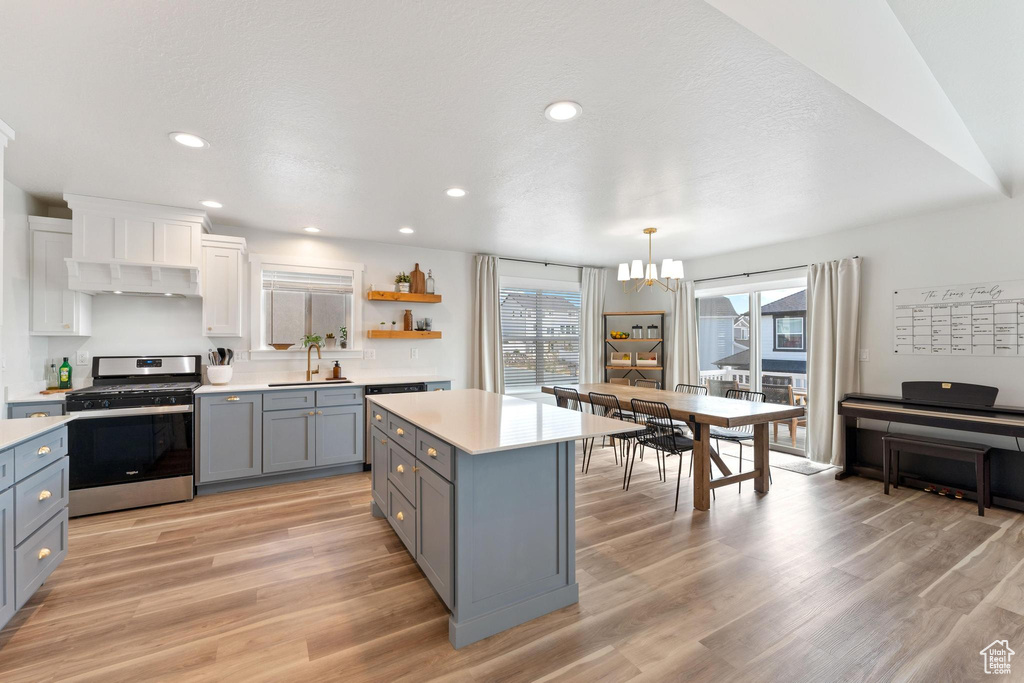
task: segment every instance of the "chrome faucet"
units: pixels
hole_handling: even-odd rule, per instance
[[[312,381],[312,375],[320,373],[319,364],[316,370],[311,370],[311,353],[314,347],[316,348],[318,356],[318,360],[322,360],[321,347],[317,344],[309,344],[307,351],[307,362],[306,381]]]

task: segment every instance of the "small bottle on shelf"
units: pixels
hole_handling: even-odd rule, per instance
[[[432,276],[432,270],[428,269],[427,277],[425,283],[425,294],[435,294],[435,285],[434,280]]]
[[[68,361],[68,357],[64,357],[61,365],[59,369],[59,389],[70,389],[72,386],[72,368]]]

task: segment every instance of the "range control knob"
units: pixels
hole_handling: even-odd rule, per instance
[[[155,405],[160,405],[162,402],[162,398],[160,397],[155,397],[153,402],[154,402]]]
[[[177,403],[177,401],[176,397],[170,397],[168,400],[169,404],[173,404],[172,405]]]
[[[85,401],[83,407],[87,410],[92,408],[93,406],[93,402],[91,401]]]
[[[101,404],[102,409],[103,408],[109,408],[110,406],[110,401],[108,400],[103,400]]]

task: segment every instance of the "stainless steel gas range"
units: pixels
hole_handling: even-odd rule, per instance
[[[93,357],[93,386],[70,392],[66,398],[67,411],[76,415],[76,419],[69,423],[70,483],[69,513],[76,516],[193,499],[194,390],[201,385],[201,359],[197,356],[157,356]]]

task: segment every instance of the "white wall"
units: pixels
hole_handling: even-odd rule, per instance
[[[6,365],[3,375],[3,383],[13,394],[40,388],[45,379],[45,370],[47,354],[47,338],[29,336],[30,237],[28,223],[28,215],[47,215],[47,208],[6,180],[3,184],[3,207],[4,221],[3,244],[3,302],[2,355]]]
[[[442,340],[363,340],[363,346],[376,350],[376,360],[340,359],[344,373],[355,376],[413,374],[437,374],[452,378],[454,387],[465,387],[468,374],[469,323],[472,255],[465,253],[389,245],[365,241],[333,239],[215,225],[213,232],[246,238],[249,254],[270,254],[322,261],[343,261],[365,263],[364,289],[372,285],[377,289],[392,289],[395,273],[411,270],[417,261],[424,272],[432,268],[437,292],[444,297],[441,304],[411,306],[415,318],[432,317],[434,329],[442,331]],[[103,295],[93,298],[93,335],[88,338],[50,338],[49,354],[74,358],[77,350],[85,350],[90,356],[145,353],[202,354],[213,345],[248,351],[248,339],[229,338],[209,339],[202,335],[202,305],[200,299],[167,299]],[[258,360],[235,363],[235,380],[250,374],[289,372],[295,374],[305,370],[306,359]],[[406,304],[363,301],[363,330],[382,321],[401,320]],[[243,331],[249,333],[248,302],[243,310]],[[76,376],[85,377],[88,367],[75,367]],[[418,360],[410,359],[410,349],[418,349]],[[325,373],[334,360],[322,362]],[[365,291],[356,294],[365,298]]]

